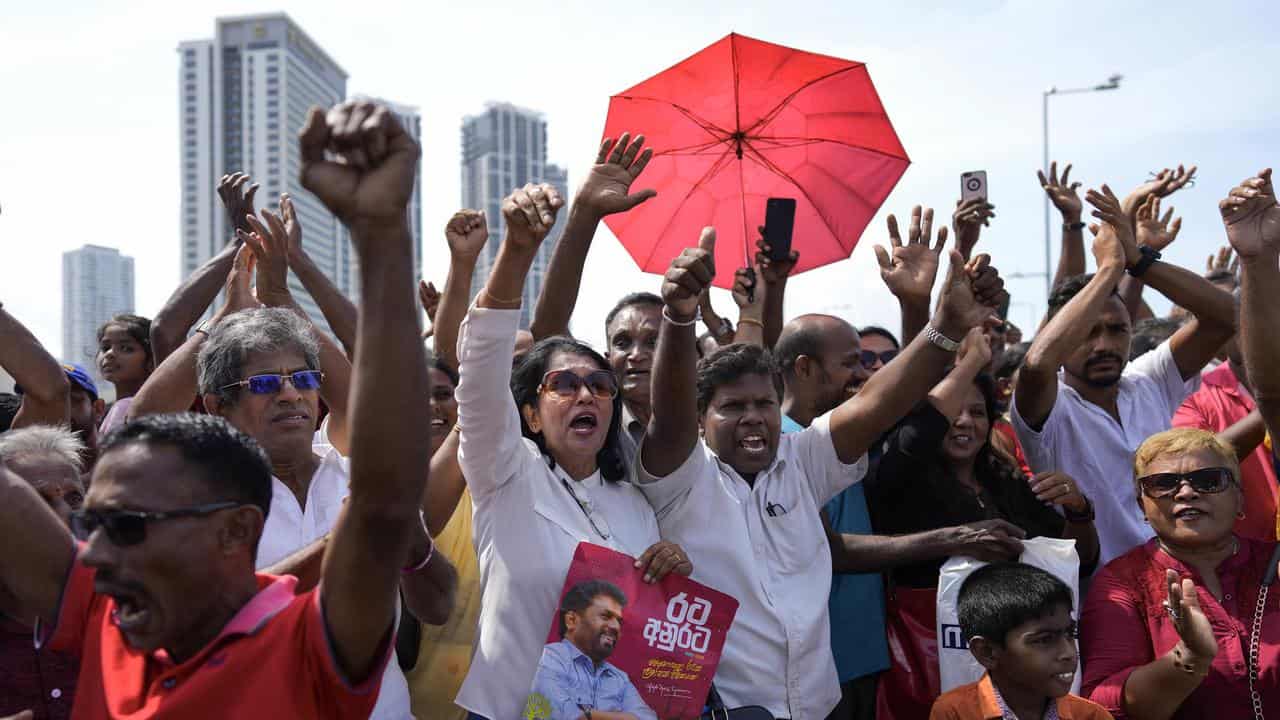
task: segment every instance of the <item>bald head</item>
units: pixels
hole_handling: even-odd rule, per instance
[[[853,394],[855,388],[865,381],[867,374],[860,361],[860,343],[856,330],[846,321],[830,315],[810,314],[797,317],[785,325],[775,347],[775,356],[783,372],[786,391],[785,403],[788,415],[805,426],[815,418],[833,409]]]

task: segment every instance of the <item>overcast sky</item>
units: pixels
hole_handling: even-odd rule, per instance
[[[215,17],[285,10],[350,73],[348,89],[420,106],[423,118],[423,200],[426,276],[442,282],[448,261],[441,228],[459,203],[459,127],[462,116],[479,111],[487,100],[504,100],[545,112],[549,125],[549,160],[567,166],[575,188],[595,154],[610,97],[733,31],[785,45],[865,62],[913,163],[848,260],[799,276],[788,289],[787,313],[828,311],[860,324],[898,325],[896,305],[879,281],[871,246],[885,241],[884,214],[907,215],[915,202],[950,209],[958,196],[960,172],[985,168],[998,215],[981,242],[1005,274],[1043,271],[1042,194],[1033,174],[1041,159],[1041,91],[1050,86],[1088,86],[1123,72],[1121,90],[1054,98],[1051,113],[1051,155],[1076,164],[1080,180],[1127,190],[1154,169],[1180,162],[1200,164],[1200,181],[1172,200],[1185,219],[1182,236],[1166,256],[1200,270],[1207,255],[1225,242],[1215,204],[1236,181],[1280,159],[1280,87],[1272,78],[1280,48],[1280,6],[1266,2],[972,2],[950,5],[915,2],[738,2],[552,3],[331,1],[182,3],[142,0],[135,2],[8,3],[0,27],[0,119],[0,253],[3,269],[0,300],[53,350],[60,348],[60,254],[88,243],[114,246],[137,259],[137,310],[153,315],[179,280],[178,42],[213,36]],[[590,258],[574,328],[586,340],[601,341],[603,314],[624,289],[657,289],[657,277],[641,274],[603,225]],[[1031,327],[1043,307],[1043,278],[1010,280],[1013,321]],[[732,302],[722,293],[715,302],[726,313]]]

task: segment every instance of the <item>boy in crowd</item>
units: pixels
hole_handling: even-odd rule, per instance
[[[929,720],[979,720],[1009,718],[1028,720],[1059,718],[1063,720],[1106,720],[1112,717],[1105,709],[1089,700],[1070,694],[1079,656],[1076,645],[1077,623],[1072,617],[1073,603],[1070,589],[1060,579],[1039,568],[1014,562],[987,565],[973,572],[961,586],[958,603],[959,622],[970,651],[987,672],[980,681],[951,690],[935,701]]]

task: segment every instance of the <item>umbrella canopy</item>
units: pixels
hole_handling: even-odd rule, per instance
[[[849,257],[868,223],[910,163],[862,63],[800,51],[732,33],[684,61],[611,98],[604,137],[616,137],[624,131],[644,134],[655,155],[645,170],[644,185],[658,190],[658,196],[628,212],[607,216],[606,222],[644,272],[663,273],[683,248],[694,246],[703,225],[715,226],[720,240],[716,248],[717,286],[731,287],[733,269],[745,266],[754,253],[757,226],[763,225],[767,197],[790,197],[798,201],[792,247],[801,254],[794,274]]]

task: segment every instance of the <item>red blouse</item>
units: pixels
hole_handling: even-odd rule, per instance
[[[1122,707],[1124,685],[1130,673],[1169,651],[1180,639],[1162,603],[1167,599],[1166,569],[1174,569],[1197,584],[1200,602],[1213,628],[1220,649],[1202,683],[1184,702],[1173,718],[1250,718],[1254,716],[1248,686],[1248,656],[1251,630],[1261,581],[1276,543],[1240,538],[1240,550],[1217,569],[1223,595],[1221,604],[1207,591],[1197,573],[1158,548],[1154,539],[1113,560],[1095,576],[1080,619],[1084,695],[1108,709],[1117,718],[1127,717]],[[1280,582],[1269,589],[1261,635],[1259,689],[1265,713],[1280,714]]]

